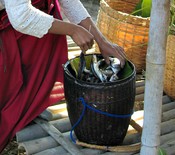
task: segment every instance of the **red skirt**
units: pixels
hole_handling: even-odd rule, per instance
[[[32,36],[22,34],[14,30],[7,20],[8,19],[5,13],[1,11],[0,32],[0,153],[2,151],[11,139],[15,136],[16,132],[20,130],[30,122],[37,116],[42,112],[49,106],[55,103],[64,98],[63,77],[63,69],[62,65],[67,61],[67,47],[66,36],[60,35],[47,34],[40,39]],[[55,18],[61,19],[59,3],[55,1],[53,5],[51,2],[43,0],[34,0],[33,3],[42,10],[54,15]]]

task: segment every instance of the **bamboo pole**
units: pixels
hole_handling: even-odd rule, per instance
[[[72,155],[66,151],[62,146],[59,146],[51,149],[48,149],[38,153],[32,155]],[[81,149],[80,149],[83,153],[85,155],[98,155],[104,153],[102,152],[106,152],[107,151],[93,149],[85,148]]]
[[[28,126],[22,130],[16,133],[16,138],[18,143],[31,140],[40,138],[45,137],[49,135],[41,126],[37,124],[33,124],[33,125]],[[63,133],[67,132],[71,130],[71,126],[69,118],[63,118],[65,119],[60,119],[53,121],[50,122],[51,124],[61,132]]]
[[[83,155],[83,153],[72,143],[66,138],[64,137],[62,133],[58,130],[51,124],[44,120],[36,118],[35,121],[38,124],[45,130],[46,130],[51,137],[61,145],[72,155]]]
[[[145,84],[144,107],[144,120],[143,131],[141,140],[142,144],[141,151],[141,155],[157,155],[158,153],[158,148],[160,144],[160,131],[162,102],[163,84],[163,79],[165,60],[165,53],[167,37],[168,27],[169,21],[169,17],[170,1],[168,0],[153,0],[152,3],[151,18],[150,23],[149,40],[147,53],[146,64],[146,80]]]
[[[18,148],[19,153],[21,154],[25,152],[26,152],[26,155],[31,155],[38,152],[49,149],[56,147],[59,145],[53,138],[48,136],[49,137],[39,138],[41,139],[36,139],[19,143]]]

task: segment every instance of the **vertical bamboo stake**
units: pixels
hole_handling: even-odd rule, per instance
[[[145,85],[144,108],[144,121],[142,137],[141,142],[142,140],[141,155],[157,155],[158,153],[158,148],[160,144],[160,125],[161,121],[162,103],[163,83],[163,79],[165,60],[166,45],[169,19],[170,0],[152,0],[152,5],[149,35],[149,41],[147,53],[146,64],[146,81]]]

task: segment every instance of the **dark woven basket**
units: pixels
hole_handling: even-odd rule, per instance
[[[132,114],[134,105],[135,95],[135,67],[130,61],[129,64],[133,69],[133,73],[128,77],[122,80],[115,82],[102,83],[94,84],[78,80],[72,76],[66,71],[64,73],[64,78],[65,98],[67,103],[67,107],[69,116],[72,126],[76,123],[78,119],[79,119],[83,109],[83,105],[81,101],[78,101],[80,97],[84,98],[84,101],[90,106],[94,108],[108,113],[113,114],[123,115]],[[113,146],[122,143],[124,138],[126,135],[127,131],[130,121],[130,117],[124,118],[117,118],[111,117],[101,114],[89,109],[86,109],[85,113],[82,120],[74,130],[77,137],[79,141],[85,142],[91,144]],[[70,61],[68,61],[65,66],[71,73]]]

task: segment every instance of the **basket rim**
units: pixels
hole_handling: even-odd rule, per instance
[[[118,11],[114,9],[111,7],[110,6],[107,2],[106,0],[101,0],[100,2],[100,6],[103,11],[106,10],[107,10],[106,14],[109,15],[110,15],[109,12],[112,12],[112,15],[117,15],[124,16],[126,19],[131,18],[133,19],[129,22],[129,23],[133,24],[138,23],[138,19],[140,24],[140,22],[146,22],[145,26],[148,25],[149,25],[150,19],[150,17],[146,17],[136,16],[131,14],[125,13],[121,11]],[[122,0],[121,1],[122,3]]]
[[[92,84],[92,83],[80,80],[81,79],[78,79],[72,75],[71,75],[67,69],[67,67],[70,63],[70,61],[74,59],[80,57],[78,56],[75,57],[70,59],[63,65],[64,70],[64,74],[65,72],[69,77],[70,78],[76,81],[80,84],[84,84],[93,86],[110,86],[112,84],[118,84],[122,83],[121,84],[125,82],[126,80],[131,78],[132,77],[136,75],[136,68],[134,64],[129,60],[126,60],[132,65],[133,71],[129,76],[119,80],[113,82],[97,83],[93,83],[93,85]],[[101,55],[102,54],[94,53],[97,55]],[[92,54],[86,54],[86,56],[89,55],[94,55]]]

